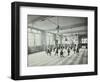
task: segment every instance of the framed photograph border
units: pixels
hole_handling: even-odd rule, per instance
[[[79,6],[75,5],[67,5],[55,4],[39,3],[23,2],[12,2],[11,7],[11,78],[15,80],[19,80],[32,79],[48,78],[66,77],[79,76],[97,75],[97,60],[98,62],[97,53],[98,52],[97,45],[98,45],[97,38],[98,37],[97,34],[97,21],[98,23],[97,18],[97,7],[91,6],[83,6],[77,5]],[[95,45],[94,52],[95,55],[94,60],[94,72],[89,72],[69,73],[54,74],[38,75],[22,76],[20,76],[20,8],[21,6],[32,7],[41,7],[52,8],[56,8],[60,9],[58,8],[67,9],[72,9],[87,10],[94,10],[95,15],[94,18],[95,16],[94,20],[95,18],[94,23],[94,47]]]

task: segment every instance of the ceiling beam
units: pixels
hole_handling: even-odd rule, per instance
[[[45,31],[31,26],[28,26],[28,28],[33,29],[40,31]]]
[[[60,33],[63,34],[67,34],[72,33],[72,34],[76,33],[80,33],[84,32],[87,33],[87,30],[75,30],[77,31],[65,32]]]
[[[29,22],[28,24],[32,23],[32,24],[40,20],[43,21],[47,20],[49,18],[47,17],[52,17],[54,16],[40,16],[35,19]]]
[[[61,26],[60,25],[59,30],[65,30],[68,29],[66,30],[70,29],[77,28],[75,27],[87,26],[87,23],[77,23],[79,24],[75,24],[67,26]],[[48,29],[48,31],[53,31],[58,30],[56,28],[58,27],[53,28],[55,29]]]

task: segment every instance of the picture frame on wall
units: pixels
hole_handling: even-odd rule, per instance
[[[97,75],[97,7],[95,6],[89,6],[71,5],[57,4],[41,3],[21,2],[12,2],[11,7],[11,58],[11,78],[15,80],[35,79],[48,78],[68,77],[79,76]]]

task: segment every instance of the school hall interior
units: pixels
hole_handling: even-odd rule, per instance
[[[80,17],[62,16],[55,16],[37,15],[28,15],[27,18],[27,39],[28,51],[27,66],[47,66],[64,65],[78,65],[83,64],[81,65],[88,64],[88,18],[86,17]]]

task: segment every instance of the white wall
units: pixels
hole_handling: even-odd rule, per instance
[[[0,82],[12,82],[14,81],[10,79],[10,74],[11,70],[10,65],[11,67],[11,2],[15,1],[13,0],[1,0],[0,3]],[[22,1],[35,2],[48,3],[52,3],[65,4],[80,5],[98,6],[99,9],[100,7],[100,0],[19,0]],[[41,81],[45,82],[49,81],[48,82],[56,81],[54,82],[67,82],[65,81],[70,82],[89,82],[93,81],[98,82],[100,81],[99,78],[100,80],[100,75],[96,76],[90,76],[76,77],[72,77],[60,78],[46,79],[42,79],[36,80],[33,81],[35,82],[41,82]],[[31,80],[26,80],[26,82],[30,81],[31,82],[34,80]],[[98,58],[100,58],[100,54],[99,56],[100,52],[100,49],[98,54],[99,55]],[[100,16],[98,16],[99,19],[98,20],[100,21]],[[100,43],[97,45],[99,45],[99,49],[100,47]],[[99,40],[98,42],[100,42],[100,37]],[[98,29],[100,32],[100,28]],[[98,62],[100,62],[100,59],[99,60]],[[100,33],[99,31],[99,36],[100,34]],[[98,28],[100,25],[100,23],[99,25]],[[100,69],[100,64],[99,67]],[[99,12],[100,14],[100,11]],[[100,71],[99,72],[100,74]]]

